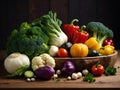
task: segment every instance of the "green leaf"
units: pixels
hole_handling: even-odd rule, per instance
[[[89,73],[88,74],[87,73],[83,79],[83,81],[85,81],[91,83],[96,81],[93,75],[94,74]]]
[[[107,76],[111,75],[115,75],[116,73],[116,68],[111,66],[108,66],[105,70],[105,75]]]

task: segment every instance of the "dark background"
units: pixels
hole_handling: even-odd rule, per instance
[[[26,21],[30,22],[36,18],[37,18],[46,13],[50,10],[57,12],[58,18],[62,20],[64,24],[65,23],[69,23],[73,18],[78,18],[80,22],[79,21],[79,25],[87,24],[90,21],[99,21],[103,23],[111,29],[113,30],[114,34],[114,39],[113,37],[115,47],[116,49],[120,49],[120,40],[119,35],[120,35],[119,31],[120,27],[120,15],[119,13],[120,9],[119,0],[1,0],[0,3],[0,50],[4,50],[6,45],[7,39],[10,34],[11,30],[15,28],[18,28],[21,22]]]

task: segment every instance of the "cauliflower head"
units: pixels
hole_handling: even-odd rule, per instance
[[[32,65],[33,72],[34,71],[39,68],[41,67],[48,66],[52,66],[50,67],[54,68],[56,64],[55,63],[55,59],[53,57],[46,53],[44,53],[38,56],[33,57],[32,62],[31,66]]]

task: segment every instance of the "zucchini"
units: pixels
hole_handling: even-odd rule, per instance
[[[34,72],[30,70],[27,71],[26,70],[24,74],[25,78],[30,78],[34,77]]]

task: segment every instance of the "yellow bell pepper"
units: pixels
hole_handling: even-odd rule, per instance
[[[88,49],[87,45],[86,45],[82,43],[76,43],[72,45],[70,49],[70,53],[72,57],[84,57],[88,55]]]
[[[99,50],[101,46],[99,44],[96,39],[97,38],[92,37],[88,39],[85,43],[88,47],[89,49],[98,50]]]
[[[114,53],[114,51],[115,47],[110,45],[107,45],[105,46],[101,48],[100,47],[99,53],[103,55],[109,55]]]

